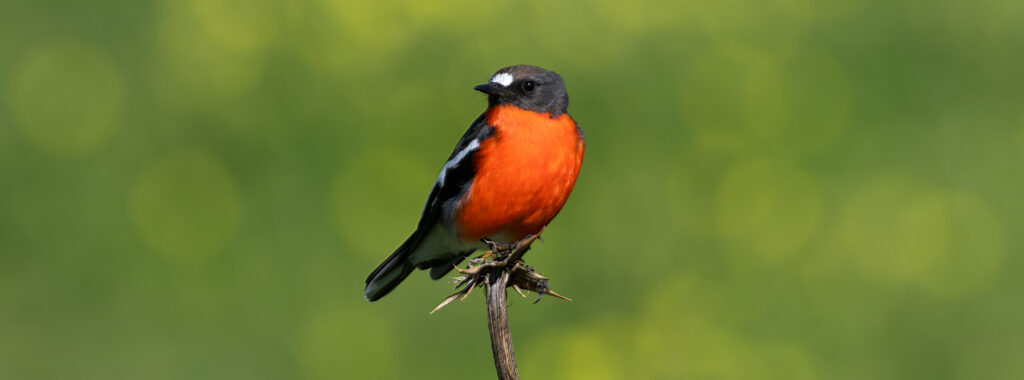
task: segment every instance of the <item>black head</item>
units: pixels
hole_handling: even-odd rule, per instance
[[[491,78],[489,83],[477,86],[474,89],[488,94],[489,106],[512,104],[521,108],[541,113],[549,113],[556,116],[567,112],[568,102],[568,97],[562,77],[556,73],[535,66],[523,65],[501,68]]]

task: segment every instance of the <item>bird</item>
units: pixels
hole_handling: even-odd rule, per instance
[[[366,278],[365,299],[372,302],[388,294],[416,269],[428,270],[432,280],[440,279],[476,250],[486,250],[489,244],[511,244],[540,231],[551,222],[563,207],[574,187],[581,168],[585,149],[585,139],[582,129],[568,113],[569,97],[562,77],[554,72],[532,65],[517,65],[498,69],[487,82],[473,88],[487,95],[488,107],[470,126],[458,142],[442,168],[430,192],[414,232]]]

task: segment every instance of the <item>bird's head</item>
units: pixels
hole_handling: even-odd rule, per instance
[[[549,113],[554,116],[566,113],[569,101],[562,77],[556,73],[539,67],[526,65],[518,65],[500,69],[491,77],[489,82],[475,87],[476,90],[488,94],[489,106],[511,104],[527,110],[543,113]]]

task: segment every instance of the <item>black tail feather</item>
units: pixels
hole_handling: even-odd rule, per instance
[[[366,286],[363,297],[372,302],[388,294],[407,277],[416,267],[409,261],[409,257],[422,240],[422,234],[418,229],[393,253],[370,274],[366,280]]]
[[[411,257],[421,244],[426,234],[422,228],[415,232],[393,253],[367,277],[364,297],[370,301],[374,301],[388,294],[416,269],[430,269],[430,276],[434,281],[449,273],[458,264],[476,250],[472,249],[464,252],[437,253],[436,259],[424,262],[413,263]]]

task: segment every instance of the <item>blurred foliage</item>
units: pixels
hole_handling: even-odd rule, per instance
[[[574,196],[527,258],[577,302],[512,300],[511,320],[524,379],[1024,379],[1024,265],[1019,254],[1024,246],[1024,110],[1024,2],[1012,0],[952,1],[693,1],[499,2],[458,0],[442,5],[417,1],[113,0],[98,2],[5,0],[0,12],[0,378],[291,379],[480,379],[493,374],[481,295],[429,317],[426,313],[451,290],[418,272],[388,297],[373,305],[362,299],[363,280],[411,231],[437,172],[462,132],[484,108],[485,99],[470,89],[502,66],[529,62],[564,75],[572,98],[571,112],[586,131],[589,149]]]

